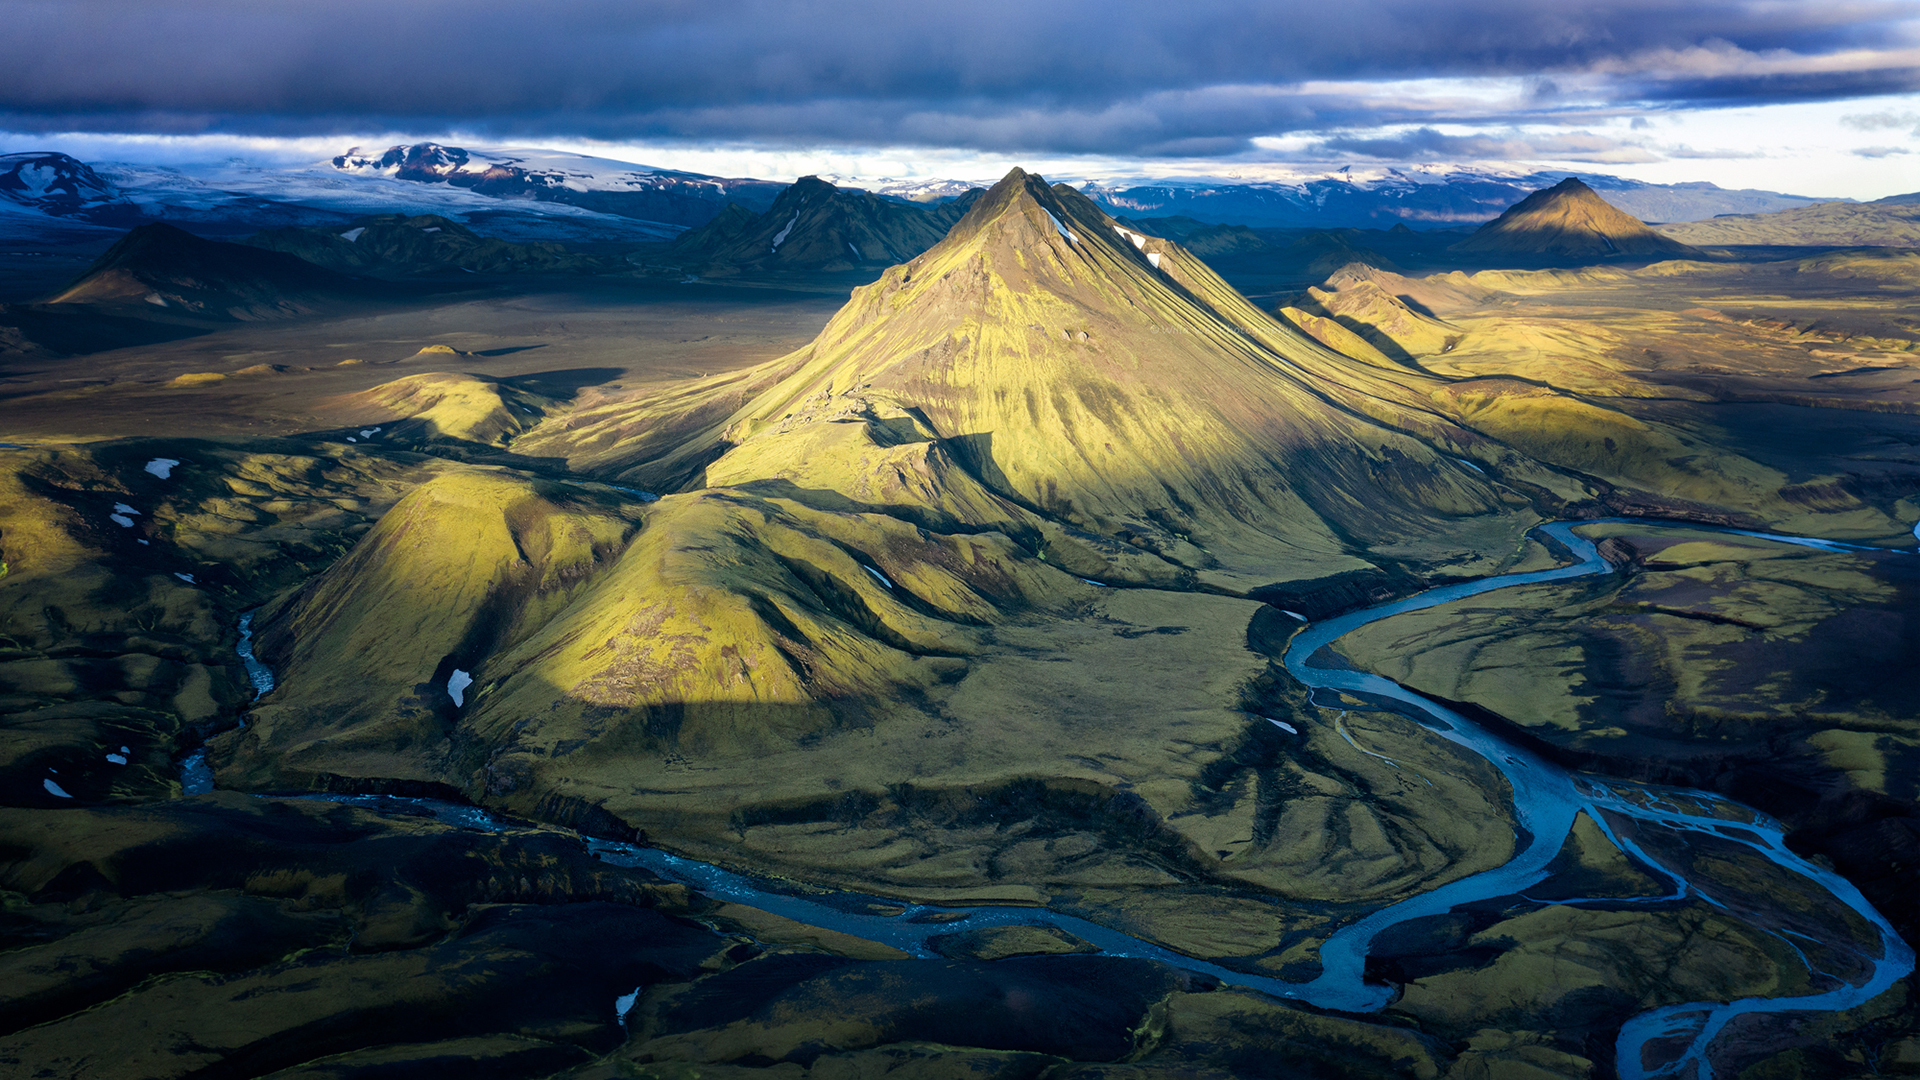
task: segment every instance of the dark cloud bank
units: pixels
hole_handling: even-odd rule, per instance
[[[1252,136],[1407,124],[1553,118],[1575,97],[1583,110],[1830,99],[1915,89],[1913,4],[1884,2],[1748,3],[1729,0],[1630,0],[1574,5],[1525,0],[1390,0],[1368,3],[1124,0],[980,0],[939,6],[872,0],[800,3],[771,0],[559,0],[508,4],[445,0],[339,0],[322,5],[271,0],[12,0],[0,38],[0,126],[23,131],[71,130],[315,134],[376,128],[611,138],[923,144],[1007,151],[1220,155],[1243,150]],[[1500,116],[1302,84],[1490,75],[1535,77],[1538,99]],[[1353,137],[1333,149],[1363,155],[1390,148]],[[1432,138],[1429,151],[1470,153]],[[1798,70],[1852,52],[1867,56]]]

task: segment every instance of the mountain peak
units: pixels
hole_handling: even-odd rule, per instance
[[[1569,176],[1551,187],[1533,192],[1451,249],[1455,251],[1585,258],[1636,256],[1702,257],[1700,251],[1654,232],[1645,223],[1617,209],[1577,177]]]
[[[114,186],[85,163],[59,152],[28,152],[0,155],[0,196],[57,216],[68,215],[97,204],[119,200],[122,196]]]
[[[694,443],[646,468],[679,471],[686,455],[701,455],[708,481],[773,475],[818,452],[794,447],[835,428],[814,423],[863,416],[911,416],[916,439],[931,440],[995,494],[1065,523],[1247,586],[1271,578],[1273,565],[1315,563],[1330,573],[1359,566],[1344,551],[1343,535],[1387,536],[1433,528],[1439,518],[1497,510],[1480,479],[1425,446],[1332,402],[1400,391],[1262,313],[1180,246],[1125,227],[1076,190],[1016,168],[980,197],[942,242],[858,290],[809,347],[789,358],[776,381],[714,429],[714,443]],[[1364,505],[1326,494],[1384,485],[1405,499]],[[857,493],[866,480],[822,475],[802,485]],[[1373,398],[1369,411],[1398,416],[1398,405]],[[872,436],[877,447],[907,436],[889,428]]]
[[[974,202],[942,243],[915,262],[932,257],[935,252],[952,245],[967,243],[999,221],[1005,226],[1017,221],[1034,236],[1009,241],[1022,248],[1034,237],[1057,236],[1072,245],[1081,243],[1085,237],[1098,237],[1100,243],[1117,244],[1108,228],[1112,223],[1106,212],[1069,185],[1049,185],[1044,178],[1016,166]]]
[[[332,159],[332,166],[343,171],[392,172],[396,178],[428,182],[443,182],[452,174],[460,171],[469,163],[470,155],[465,149],[427,142],[409,145],[393,145],[377,158],[363,152],[357,146]]]

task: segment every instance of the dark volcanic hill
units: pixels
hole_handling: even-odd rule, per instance
[[[364,284],[282,252],[202,239],[170,225],[155,223],[136,227],[97,260],[79,279],[48,302],[53,305],[80,304],[145,313],[160,310],[190,317],[248,321],[310,314],[329,302],[371,295]]]
[[[789,270],[837,270],[888,266],[913,258],[939,242],[979,196],[977,189],[960,198],[937,204],[914,203],[880,197],[864,191],[844,190],[811,175],[788,187],[765,213],[756,215],[733,204],[707,225],[683,235],[672,246],[670,258],[708,275]]]
[[[478,273],[589,273],[623,269],[627,265],[620,259],[580,255],[552,242],[513,243],[481,234],[441,216],[389,214],[355,218],[346,229],[293,227],[266,231],[247,238],[246,245],[293,255],[319,266],[343,273],[400,276],[462,270]]]
[[[1125,225],[1150,235],[1176,241],[1196,255],[1207,258],[1266,252],[1274,246],[1271,241],[1244,225],[1213,225],[1184,215],[1158,218],[1119,218]]]
[[[1662,257],[1703,258],[1705,253],[1656,232],[1639,220],[1615,208],[1577,178],[1570,177],[1555,186],[1532,194],[1449,250],[1465,253],[1526,255],[1568,258]]]

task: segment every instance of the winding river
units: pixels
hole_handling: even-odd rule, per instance
[[[1391,927],[1477,901],[1521,895],[1541,882],[1583,812],[1639,865],[1670,881],[1674,892],[1639,903],[1695,896],[1716,907],[1726,907],[1617,826],[1621,823],[1738,846],[1812,884],[1863,920],[1878,937],[1878,957],[1850,946],[1844,929],[1830,945],[1833,953],[1850,957],[1863,976],[1852,982],[1814,969],[1798,945],[1767,927],[1806,961],[1810,979],[1838,985],[1796,996],[1676,1003],[1637,1014],[1624,1025],[1616,1041],[1617,1069],[1625,1080],[1712,1076],[1708,1048],[1729,1023],[1748,1014],[1850,1010],[1883,993],[1914,969],[1914,951],[1847,879],[1790,851],[1780,823],[1710,792],[1620,784],[1570,772],[1382,676],[1315,665],[1312,657],[1344,635],[1375,621],[1513,586],[1565,580],[1610,571],[1592,543],[1571,530],[1580,522],[1547,524],[1538,530],[1573,555],[1570,565],[1446,586],[1308,626],[1295,635],[1282,660],[1290,673],[1309,687],[1397,701],[1436,735],[1486,758],[1509,782],[1522,846],[1507,863],[1374,911],[1334,933],[1320,947],[1321,975],[1304,983],[1251,974],[1204,962],[1083,919],[1032,907],[932,907],[848,894],[796,896],[777,885],[656,849],[587,837],[588,846],[607,862],[650,870],[715,898],[748,904],[797,921],[889,944],[915,956],[933,957],[929,939],[962,926],[1052,925],[1115,955],[1151,959],[1275,996],[1351,1013],[1376,1012],[1392,1001],[1393,988],[1364,981],[1364,966],[1374,940]],[[316,796],[360,805],[408,804],[463,828],[499,829],[507,824],[478,808],[387,796]],[[1890,552],[1886,549],[1740,530],[1711,530],[1832,551]],[[251,653],[250,615],[242,617],[240,653],[258,693],[272,689],[272,675]],[[212,788],[202,752],[182,762],[190,792]],[[1642,527],[1663,523],[1634,519]]]

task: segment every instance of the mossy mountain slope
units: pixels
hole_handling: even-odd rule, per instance
[[[1528,255],[1576,258],[1653,257],[1703,258],[1703,252],[1652,230],[1648,225],[1616,208],[1574,176],[1553,187],[1534,192],[1449,250],[1464,253]]]
[[[1375,805],[1344,797],[1297,809],[1348,821],[1352,830],[1278,828],[1246,785],[1216,790],[1279,740],[1265,718],[1306,706],[1272,683],[1247,627],[1284,619],[1252,602],[1194,592],[1093,587],[999,531],[939,533],[886,514],[821,511],[763,486],[709,489],[644,504],[589,485],[571,499],[541,482],[495,473],[440,477],[394,508],[345,561],[262,618],[257,650],[283,678],[246,727],[209,744],[222,786],[457,793],[502,810],[620,837],[642,830],[685,852],[890,894],[948,900],[1042,900],[1052,888],[1095,887],[1170,941],[1191,934],[1180,890],[1214,883],[1323,899],[1395,896],[1499,862],[1511,850],[1510,830],[1485,770],[1445,756],[1429,768],[1447,783]],[[1317,792],[1353,792],[1352,769],[1381,771],[1328,727],[1313,757]],[[1400,762],[1424,759],[1407,728],[1374,731]],[[1271,909],[1255,903],[1242,916],[1272,938]],[[457,669],[474,679],[456,702],[446,680]],[[1034,835],[1066,836],[1058,852],[1029,842]],[[624,524],[644,514],[644,526],[623,541]]]
[[[1660,227],[1660,232],[1677,241],[1703,246],[1738,245],[1866,247],[1920,247],[1920,207],[1911,195],[1890,197],[1869,203],[1827,202],[1764,214],[1723,215],[1704,221],[1671,223]]]
[[[840,270],[891,265],[913,257],[938,243],[976,197],[973,193],[945,203],[927,205],[890,200],[864,191],[843,190],[817,177],[807,175],[786,189],[765,213],[757,215],[732,203],[714,220],[681,236],[671,247],[670,257],[713,277],[737,273],[800,270]]]
[[[1393,897],[1504,859],[1513,838],[1491,775],[1448,757],[1421,771],[1449,784],[1399,797],[1301,804],[1299,821],[1218,787],[1240,755],[1267,753],[1278,729],[1262,718],[1312,709],[1251,645],[1278,614],[1235,596],[1281,581],[1391,582],[1378,566],[1471,574],[1518,557],[1534,510],[1495,482],[1592,498],[1577,476],[1553,473],[1526,455],[1586,460],[1562,444],[1611,433],[1636,455],[1679,454],[1662,433],[1548,389],[1489,397],[1406,364],[1345,357],[1259,311],[1177,246],[1124,229],[1075,193],[1017,171],[978,202],[940,245],[860,291],[808,348],[763,367],[554,416],[512,439],[514,450],[669,494],[653,502],[608,486],[564,487],[502,470],[465,470],[421,486],[316,583],[260,616],[260,653],[283,678],[248,728],[216,739],[210,757],[224,786],[452,791],[510,812],[619,835],[645,829],[688,852],[897,896],[1019,899],[1106,882],[1116,904],[1173,941],[1182,888],[1245,887],[1320,898]],[[1416,283],[1358,270],[1335,291],[1375,293],[1401,317],[1475,292],[1464,278]],[[1345,778],[1374,765],[1324,716],[1312,790],[1352,791]],[[1021,848],[1005,821],[1088,838],[1092,860]],[[1403,764],[1421,751],[1389,724],[1368,735]],[[458,669],[474,679],[457,702],[447,680]]]
[[[1336,350],[1359,359],[1406,363],[1417,357],[1451,350],[1461,337],[1461,331],[1426,311],[1414,309],[1421,302],[1395,290],[1410,284],[1404,277],[1359,263],[1350,263],[1336,271],[1322,286],[1310,287],[1304,295],[1279,310],[1281,317]]]
[[[552,400],[493,378],[453,372],[436,371],[407,376],[352,395],[339,403],[342,410],[357,414],[390,413],[401,418],[389,440],[412,433],[426,439],[444,439],[500,446],[536,424],[541,414],[554,406]],[[423,348],[421,355],[431,355]]]
[[[529,483],[483,471],[467,471],[430,480],[404,497],[343,560],[291,599],[291,617],[267,613],[257,649],[286,671],[289,691],[256,708],[254,724],[238,755],[241,768],[253,765],[258,754],[272,751],[274,776],[367,775],[420,782],[441,780],[450,755],[448,678],[456,667],[471,666],[562,607],[592,571],[616,557],[638,526],[638,508],[608,492]]]
[[[638,407],[669,427],[696,407],[708,426],[667,446],[635,429],[633,408],[579,416],[524,445],[651,485],[700,486],[715,469],[739,483],[743,459],[796,460],[780,446],[806,426],[868,414],[907,416],[928,441],[996,496],[1067,527],[1132,545],[1233,589],[1366,567],[1353,553],[1371,543],[1444,533],[1464,520],[1498,518],[1510,509],[1491,485],[1455,458],[1482,440],[1434,413],[1415,374],[1384,373],[1339,354],[1260,311],[1179,246],[1127,230],[1079,194],[1016,170],[976,203],[942,244],[859,290],[810,347],[752,374],[698,388],[676,402],[657,398]],[[844,494],[854,478],[829,480],[813,467],[814,480]],[[722,418],[721,401],[743,403]]]

